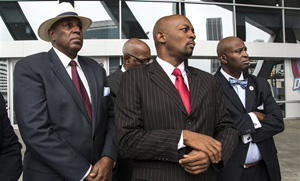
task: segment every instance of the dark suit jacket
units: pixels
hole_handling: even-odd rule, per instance
[[[24,180],[80,180],[88,170],[91,164],[95,164],[102,156],[107,156],[113,159],[117,158],[115,137],[114,114],[113,105],[110,96],[104,96],[104,87],[107,87],[106,76],[105,70],[96,62],[90,58],[78,56],[78,59],[90,87],[92,114],[92,122],[88,119],[88,115],[83,103],[69,75],[53,49],[47,53],[45,52],[26,57],[18,62],[15,67],[14,80],[15,111],[22,137],[27,147],[24,159]]]
[[[280,172],[277,155],[277,151],[274,143],[273,136],[278,133],[283,131],[284,127],[283,118],[281,112],[274,99],[270,90],[270,87],[267,81],[244,72],[244,78],[248,78],[248,84],[246,90],[246,109],[245,109],[233,88],[222,74],[219,69],[215,75],[219,81],[224,93],[226,106],[232,117],[235,123],[239,136],[251,134],[253,140],[257,145],[261,153],[261,155],[267,166],[269,175],[272,181],[276,181],[281,180]],[[219,177],[219,181],[238,181],[241,176],[249,145],[249,143],[245,145],[239,137],[239,143],[232,156],[229,161],[228,165]],[[248,113],[253,111],[260,111],[266,115],[265,119],[261,121],[262,127],[258,129],[255,129],[252,121]],[[263,104],[264,110],[258,110],[258,107]]]
[[[130,181],[132,180],[133,160],[129,159],[124,159],[119,156],[117,160],[115,168],[113,173],[112,180],[113,181]],[[113,99],[114,101],[116,97],[118,92],[121,80],[123,73],[121,69],[121,66],[119,66],[112,74],[107,77],[108,84],[111,90],[111,95]]]
[[[234,148],[237,140],[236,130],[230,116],[226,110],[223,100],[222,93],[218,86],[217,81],[213,76],[200,70],[191,67],[187,67],[188,78],[189,82],[191,106],[191,113],[188,115],[180,96],[174,85],[164,71],[155,60],[153,63],[126,71],[123,75],[118,95],[116,101],[116,120],[119,149],[120,155],[125,158],[131,158],[135,160],[133,174],[133,180],[150,180],[157,181],[162,180],[166,181],[199,180],[216,180],[216,172],[213,167],[220,169],[226,163]],[[184,171],[178,162],[182,155],[187,149],[178,150],[177,148],[181,133],[185,129],[211,136],[222,142],[222,152],[223,160],[220,164],[211,166],[206,172],[198,175],[192,175]]]
[[[11,181],[17,181],[19,178],[22,172],[22,160],[21,151],[22,145],[18,142],[18,138],[15,133],[12,127],[6,111],[6,108],[5,101],[1,93],[0,94],[0,180]]]
[[[117,95],[119,89],[120,83],[122,76],[123,73],[121,69],[121,66],[119,66],[112,74],[107,77],[108,84],[110,88],[111,92],[111,96],[115,99]]]

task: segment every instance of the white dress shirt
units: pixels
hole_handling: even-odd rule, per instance
[[[91,100],[90,91],[88,83],[86,78],[78,61],[78,56],[77,56],[73,59],[71,59],[60,51],[54,47],[53,48],[54,50],[57,55],[58,56],[70,77],[72,80],[71,66],[69,64],[71,60],[73,60],[75,61],[77,65],[76,68],[80,78],[86,90],[89,97],[89,100]],[[82,181],[87,177],[90,172],[92,168],[92,165],[90,165],[90,167],[86,173],[80,181]]]
[[[251,134],[245,134],[247,135],[243,135],[241,138],[244,144],[247,144],[249,141],[249,147],[246,158],[245,164],[253,163],[258,161],[262,159],[261,156],[259,149],[257,146],[257,144],[252,142],[252,139]],[[232,85],[232,86],[239,97],[241,101],[245,108],[246,102],[246,89],[243,89],[240,85],[236,84],[237,85]],[[254,125],[255,129],[261,128],[262,126],[255,114],[252,112],[248,113]],[[229,77],[230,78],[236,79],[235,78],[228,74],[221,68],[221,72],[227,80],[228,81],[229,81]],[[242,72],[238,80],[244,80],[243,72]]]
[[[163,69],[166,73],[174,85],[175,85],[176,76],[172,74],[175,68],[174,66],[158,57],[156,59],[158,63]],[[185,83],[189,91],[189,87],[187,75],[185,69],[184,62],[182,62],[177,68],[180,70]],[[176,148],[180,149],[186,147],[183,142],[183,134],[181,131],[181,135],[178,145],[178,147]]]

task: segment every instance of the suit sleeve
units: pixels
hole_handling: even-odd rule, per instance
[[[276,103],[272,95],[270,88],[270,86],[266,80],[258,80],[258,82],[262,84],[260,85],[263,87],[262,91],[259,96],[262,100],[263,110],[256,110],[254,111],[259,111],[265,114],[265,119],[260,121],[262,127],[257,129],[256,130],[253,134],[251,134],[254,143],[255,142],[259,142],[270,138],[279,133],[283,131],[284,129],[283,117],[280,109]]]
[[[14,90],[15,110],[21,135],[27,147],[35,156],[39,160],[46,164],[62,176],[68,180],[80,180],[88,170],[91,164],[76,150],[64,140],[65,139],[55,132],[50,120],[50,116],[47,108],[47,104],[45,88],[41,75],[32,69],[32,67],[24,60],[18,62],[15,67],[14,78]]]
[[[181,130],[171,129],[149,130],[144,130],[144,124],[146,124],[143,119],[142,112],[142,108],[140,84],[142,84],[143,81],[140,75],[134,74],[138,71],[129,71],[124,73],[122,79],[116,101],[116,105],[115,109],[116,113],[116,121],[118,146],[118,150],[121,157],[134,159],[141,160],[158,160],[163,161],[178,162],[179,158],[179,155],[177,147],[180,138]]]
[[[0,127],[0,176],[0,180],[18,180],[21,174],[22,170],[22,166],[21,149],[22,147],[18,140],[18,138],[14,132],[14,131],[10,123],[6,110],[5,102],[3,96],[0,94]]]
[[[238,138],[236,128],[235,130],[234,124],[231,118],[229,113],[226,108],[224,101],[224,96],[222,91],[218,84],[216,79],[215,79],[217,87],[216,96],[216,114],[217,124],[215,128],[216,132],[215,136],[214,137],[222,143],[222,160],[225,167],[238,142]],[[221,164],[217,164],[215,168],[217,168],[217,170],[222,169],[222,167],[220,168]]]
[[[114,160],[115,162],[117,159],[117,150],[116,135],[115,120],[114,105],[113,101],[112,96],[109,96],[107,116],[108,116],[108,123],[106,135],[105,140],[105,144],[102,152],[102,156],[107,156]],[[103,77],[105,77],[105,71],[103,71],[104,73]],[[108,88],[108,84],[106,83],[105,84]]]
[[[268,139],[277,134],[283,131],[284,127],[283,119],[280,108],[277,105],[271,93],[269,84],[264,80],[256,78],[256,87],[260,89],[256,94],[256,98],[258,103],[253,107],[252,111],[257,111],[261,112],[266,115],[265,119],[259,122],[262,124],[262,128],[255,129],[251,118],[248,113],[241,114],[238,110],[231,107],[232,106],[227,106],[229,111],[232,113],[232,117],[235,123],[237,129],[240,136],[248,134],[251,134],[253,142],[259,142]],[[258,110],[257,107],[263,104],[264,110]]]

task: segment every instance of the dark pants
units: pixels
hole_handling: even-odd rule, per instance
[[[124,159],[123,159],[119,157],[117,163],[116,162],[116,167],[113,173],[112,181],[130,181],[132,180],[132,176],[134,160]]]
[[[256,166],[248,168],[244,168],[241,176],[240,181],[270,181],[269,175],[267,169],[265,162],[262,159],[261,163]]]

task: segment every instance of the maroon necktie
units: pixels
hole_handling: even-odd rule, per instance
[[[177,89],[184,104],[188,114],[190,113],[191,109],[190,100],[190,96],[189,91],[185,83],[184,82],[181,72],[178,68],[175,68],[172,74],[176,76],[175,85],[176,89]]]
[[[70,60],[72,61],[68,64],[71,66],[72,80],[83,102],[87,111],[90,121],[92,121],[91,108],[91,106],[89,98],[86,90],[78,74],[76,67],[77,64],[76,63],[74,60]]]

